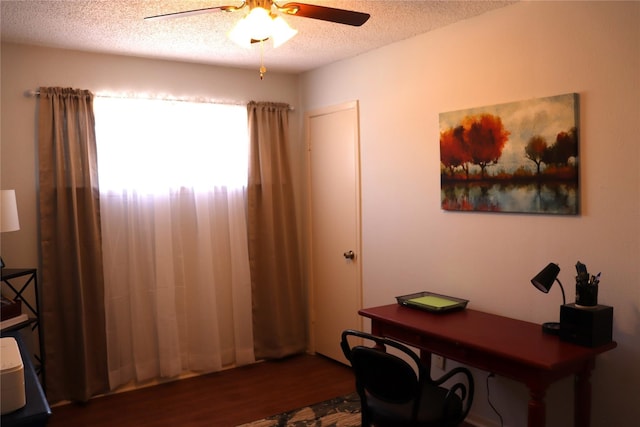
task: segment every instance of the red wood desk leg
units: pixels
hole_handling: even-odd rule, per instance
[[[431,375],[431,371],[432,353],[424,350],[420,350],[420,360],[423,365],[426,369],[428,374]]]
[[[590,380],[591,372],[594,366],[594,360],[582,370],[576,374],[574,386],[574,427],[589,427],[590,423],[591,405],[591,384]]]
[[[529,385],[530,399],[528,403],[528,427],[545,427],[546,409],[545,402],[546,386],[536,385]]]

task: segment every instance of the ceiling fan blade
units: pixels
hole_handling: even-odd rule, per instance
[[[354,26],[361,26],[370,18],[370,14],[365,13],[328,7],[294,2],[290,2],[278,8],[284,12],[291,15],[311,18],[338,23]]]
[[[214,12],[219,10],[228,11],[234,11],[244,6],[239,7],[231,6],[221,6],[205,8],[186,11],[182,11],[158,15],[145,17],[144,20],[154,20],[167,19],[181,17],[191,16],[201,14]]]

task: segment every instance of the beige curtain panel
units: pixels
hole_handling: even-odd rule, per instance
[[[45,348],[47,396],[52,403],[62,400],[87,401],[91,396],[108,390],[100,214],[93,102],[93,95],[90,91],[65,88],[40,88],[38,120],[41,254],[42,260],[43,329]]]
[[[250,149],[248,193],[248,237],[252,287],[255,358],[278,358],[304,351],[306,347],[305,304],[303,297],[299,250],[291,175],[287,152],[289,127],[288,120],[289,106],[285,104],[251,102],[248,106]]]

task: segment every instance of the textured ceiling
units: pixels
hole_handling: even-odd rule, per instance
[[[68,49],[185,61],[243,68],[258,68],[260,59],[258,43],[248,49],[238,47],[225,36],[244,12],[225,13],[217,12],[179,18],[149,21],[142,19],[146,16],[224,5],[240,5],[243,1],[233,0],[220,1],[184,0],[92,0],[53,1],[27,0],[19,1],[1,0],[1,37],[3,41]],[[508,5],[514,1],[333,1],[310,0],[302,2],[369,13],[372,17],[361,28],[287,15],[284,19],[299,32],[293,39],[275,50],[266,43],[264,54],[265,64],[270,71],[299,73],[349,57]]]

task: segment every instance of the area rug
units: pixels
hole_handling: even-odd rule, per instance
[[[348,395],[335,398],[306,407],[269,417],[239,426],[237,427],[360,427],[361,416],[360,415],[360,401],[356,392]]]

